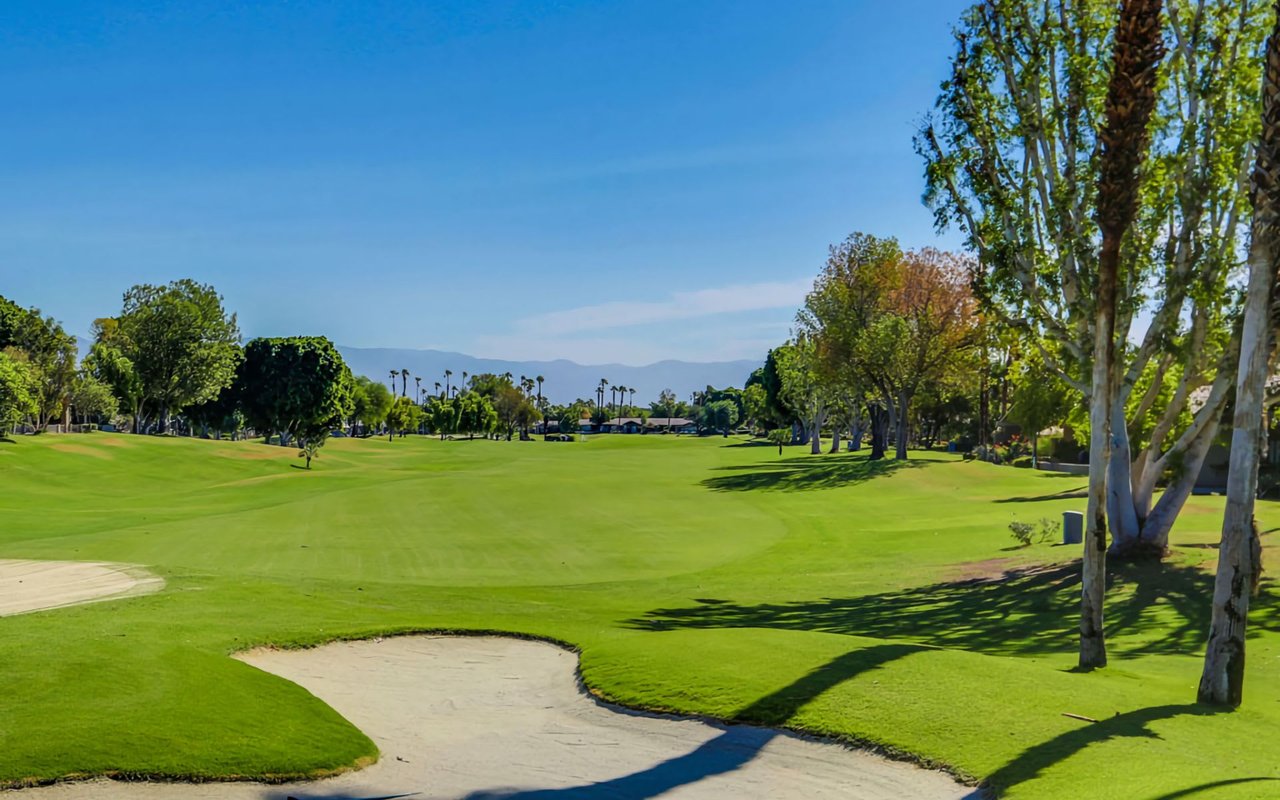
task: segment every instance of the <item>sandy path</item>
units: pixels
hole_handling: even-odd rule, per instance
[[[973,795],[945,775],[838,746],[745,726],[724,726],[614,711],[589,699],[576,686],[576,655],[547,644],[494,637],[405,637],[372,642],[338,643],[307,651],[258,651],[241,656],[246,662],[302,685],[372,737],[383,752],[379,763],[365,770],[324,781],[296,785],[220,784],[186,785],[132,784],[98,781],[20,791],[21,800],[67,800],[92,797],[193,800],[369,799],[398,797],[481,800],[604,800],[608,798],[770,798],[774,800],[837,798],[844,800],[955,799]]]
[[[158,591],[165,585],[162,579],[136,566],[106,562],[49,561],[0,559],[0,617]]]

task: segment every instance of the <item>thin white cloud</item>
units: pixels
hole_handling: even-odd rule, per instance
[[[803,301],[806,293],[811,287],[810,278],[782,282],[768,282],[674,293],[662,301],[616,301],[541,314],[516,320],[517,331],[555,337],[570,334],[621,328],[724,314],[781,309],[796,309]],[[626,279],[617,278],[620,289],[630,287]]]

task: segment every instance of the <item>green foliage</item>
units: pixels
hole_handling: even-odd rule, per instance
[[[1018,364],[1018,372],[1013,378],[1014,390],[1007,418],[1023,427],[1024,439],[1052,425],[1063,423],[1084,405],[1079,393],[1053,375],[1038,355],[1031,355]]]
[[[113,341],[118,341],[120,352],[131,362],[141,389],[140,409],[158,416],[163,428],[169,414],[182,408],[211,400],[234,379],[239,358],[239,333],[235,315],[225,313],[221,297],[211,286],[184,279],[162,286],[143,284],[134,286],[124,295],[123,306]]]
[[[141,380],[132,362],[116,346],[103,342],[95,342],[85,360],[83,366],[93,377],[109,386],[117,400],[119,410],[130,415],[136,423],[143,398],[143,388]]]
[[[66,409],[68,395],[76,376],[76,363],[77,355],[75,338],[66,333],[58,322],[51,317],[45,317],[37,308],[22,309],[11,301],[0,297],[0,349],[9,348],[21,352],[21,359],[27,364],[27,372],[33,381],[36,410],[31,419],[37,429],[43,429]]]
[[[305,458],[306,464],[306,469],[310,471],[312,460],[318,458],[321,450],[328,438],[328,432],[305,439],[302,443],[298,457]]]
[[[224,388],[213,398],[205,402],[186,407],[182,411],[182,415],[194,426],[200,428],[203,436],[211,428],[215,433],[215,437],[220,437],[223,431],[237,433],[244,423],[244,415],[241,407],[239,385],[233,384]]]
[[[25,322],[28,314],[27,310],[0,294],[0,350],[13,346],[19,346],[19,333]]]
[[[6,429],[36,415],[38,408],[37,396],[39,389],[38,382],[23,354],[15,349],[7,351],[0,348],[0,435]]]
[[[477,435],[486,436],[497,428],[499,421],[498,415],[493,406],[487,398],[475,392],[467,392],[457,397],[457,432],[472,438]]]
[[[457,433],[459,429],[459,404],[456,398],[436,400],[430,407],[430,427],[442,437]]]
[[[746,385],[742,393],[742,403],[743,421],[752,425],[760,425],[766,418],[768,414],[766,391],[759,383]]]
[[[650,413],[651,417],[670,418],[688,418],[692,414],[689,404],[678,399],[671,389],[667,388],[660,392],[658,400],[650,403]]]
[[[1043,517],[1036,523],[1032,523],[1015,520],[1010,522],[1008,527],[1013,537],[1021,547],[1028,547],[1034,543],[1044,544],[1053,542],[1058,538],[1059,524],[1053,518]]]
[[[83,420],[94,419],[101,421],[110,422],[118,412],[118,402],[110,386],[87,373],[81,373],[74,379],[68,397],[72,412]]]
[[[424,420],[424,410],[410,398],[405,396],[394,398],[386,417],[386,423],[389,430],[402,436],[408,433],[417,431]]]
[[[353,400],[351,417],[364,425],[366,431],[374,430],[385,422],[392,406],[393,398],[387,387],[378,381],[374,381],[364,376],[356,376],[352,390]]]
[[[788,405],[783,395],[783,385],[779,369],[777,351],[771,349],[767,355],[764,365],[755,372],[748,381],[748,385],[758,384],[765,390],[765,411],[767,419],[762,422],[767,427],[789,427],[796,416],[794,412]]]
[[[736,424],[738,420],[738,406],[730,400],[715,400],[702,407],[705,413],[705,427],[720,431],[726,435]]]
[[[261,434],[277,433],[311,439],[340,426],[353,409],[353,378],[341,356],[330,341],[323,337],[257,338],[246,345],[236,383],[242,409],[249,424]]]
[[[779,448],[779,454],[781,454],[783,446],[789,444],[791,440],[791,432],[789,428],[774,428],[769,431],[766,438],[771,443],[775,445]]]

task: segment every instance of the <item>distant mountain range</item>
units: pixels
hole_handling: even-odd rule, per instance
[[[422,388],[433,391],[435,382],[444,382],[444,370],[453,370],[452,385],[460,383],[464,371],[470,374],[510,372],[517,382],[522,374],[531,378],[544,376],[543,394],[557,404],[592,397],[601,378],[636,390],[635,399],[637,405],[646,405],[664,389],[670,389],[681,399],[688,400],[691,393],[710,385],[720,388],[731,386],[741,387],[752,372],[764,362],[740,361],[698,363],[668,360],[640,367],[615,364],[583,365],[567,360],[541,361],[509,361],[478,358],[463,354],[443,351],[383,348],[357,348],[338,345],[339,350],[354,373],[387,383],[390,370],[410,369],[409,390],[414,391],[413,376],[422,377]]]

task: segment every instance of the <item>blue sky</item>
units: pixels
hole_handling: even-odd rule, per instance
[[[130,284],[190,277],[215,284],[238,315],[245,336],[318,333],[350,346],[429,347],[511,359],[567,357],[584,363],[755,358],[781,340],[829,244],[856,230],[897,236],[906,246],[958,244],[955,233],[938,238],[921,200],[921,165],[910,144],[914,125],[931,106],[950,51],[949,30],[966,3],[950,0],[807,2],[556,2],[56,3],[9,1],[0,7],[0,294],[46,310],[79,334],[97,317],[114,313]]]

